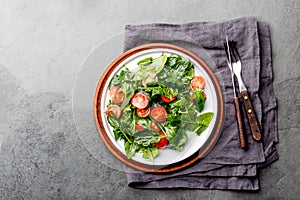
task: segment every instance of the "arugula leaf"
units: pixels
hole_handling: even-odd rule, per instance
[[[183,147],[183,145],[187,142],[188,138],[186,131],[183,129],[179,129],[175,137],[170,141],[169,142],[174,146],[176,150],[181,151],[182,151]]]
[[[186,92],[188,93],[190,80],[194,77],[194,67],[192,63],[188,60],[184,60],[179,56],[174,56],[168,57],[166,64],[166,65],[163,69],[158,75],[159,80],[164,80],[165,83],[167,87],[176,88],[178,89],[179,93]]]
[[[125,151],[128,159],[132,158],[138,150],[138,145],[135,143],[129,143],[128,141],[124,141]]]
[[[131,99],[134,95],[134,90],[131,90],[126,96],[125,100],[123,102],[120,107],[122,111],[126,106],[128,106],[129,103]]]
[[[113,127],[114,136],[116,141],[120,139],[127,140],[125,136],[123,134],[119,127],[119,123],[115,118],[111,116],[107,116],[108,123]]]
[[[178,90],[176,89],[166,87],[165,85],[159,82],[155,83],[148,83],[146,88],[144,88],[144,91],[149,92],[151,93],[151,97],[156,95],[161,94],[168,98],[170,98],[171,93],[173,96],[177,96],[178,94]]]
[[[166,66],[171,66],[171,67],[176,65],[181,59],[181,57],[176,55],[172,55],[168,57],[166,64]]]
[[[132,110],[130,105],[128,105],[123,111],[121,116],[119,120],[119,125],[120,129],[121,129],[128,135],[133,135],[135,132],[135,124],[133,118]]]
[[[131,82],[134,75],[134,73],[130,71],[127,67],[124,67],[124,68],[120,73],[115,75],[112,79],[109,85],[109,89],[110,88],[114,86],[120,86],[122,87],[125,83],[130,82]],[[125,91],[123,90],[122,90],[123,92]]]
[[[162,138],[158,135],[148,135],[146,136],[139,136],[135,137],[134,141],[135,143],[143,146],[144,147],[148,147],[155,143],[160,142],[158,141]]]
[[[153,159],[159,155],[159,149],[156,147],[152,147],[150,148],[145,148],[141,149],[141,151],[143,155],[142,157],[146,159],[151,159],[153,161],[155,160]]]
[[[166,138],[170,141],[174,140],[173,139],[176,135],[178,131],[178,128],[180,127],[176,126],[172,126],[170,123],[169,125],[167,121],[165,124],[161,125],[161,127],[163,131],[165,134]]]
[[[114,128],[118,128],[119,124],[119,123],[115,118],[111,116],[107,116],[108,123]]]
[[[148,118],[142,118],[137,115],[134,113],[133,115],[133,119],[135,123],[139,124],[141,126],[145,129],[152,130],[150,127],[151,120]]]
[[[204,94],[204,91],[200,89],[194,89],[193,91],[195,103],[197,109],[200,113],[204,108],[204,107],[206,100],[206,96],[202,95]]]
[[[181,123],[181,116],[179,115],[167,114],[166,117],[167,121],[171,124],[169,125],[175,126],[179,126]]]

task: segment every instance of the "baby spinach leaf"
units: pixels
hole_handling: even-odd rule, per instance
[[[138,62],[137,65],[142,66],[146,66],[150,65],[153,61],[153,58],[151,57],[147,57],[149,58],[146,58]]]
[[[197,135],[200,135],[209,125],[214,115],[214,113],[210,112],[206,112],[208,113],[204,113],[200,115],[199,115],[197,120],[199,125],[199,129],[197,131]]]
[[[136,72],[135,77],[136,79],[145,80],[148,76],[153,77],[159,73],[164,67],[165,64],[167,60],[167,56],[163,54],[160,57],[152,59],[151,58],[145,59],[139,62],[138,64],[140,67],[138,71]]]

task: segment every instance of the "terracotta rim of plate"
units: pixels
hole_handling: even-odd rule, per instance
[[[217,141],[220,134],[223,122],[224,110],[224,106],[222,93],[217,79],[207,64],[203,60],[193,53],[186,49],[175,45],[164,43],[151,43],[136,47],[127,51],[122,54],[111,63],[104,72],[101,77],[98,83],[95,94],[94,99],[94,117],[97,130],[101,138],[105,145],[112,154],[121,161],[127,165],[131,167],[144,172],[161,173],[165,173],[172,172],[183,169],[191,165],[201,158],[203,158],[213,147]],[[179,162],[173,164],[167,165],[150,165],[138,162],[132,159],[129,159],[120,151],[117,148],[112,142],[106,132],[101,117],[102,110],[101,109],[100,103],[102,99],[102,95],[101,95],[104,91],[104,86],[108,80],[108,78],[114,71],[117,66],[126,59],[131,56],[139,52],[151,49],[156,49],[159,48],[169,49],[173,50],[178,51],[192,58],[199,63],[209,76],[211,80],[216,91],[217,100],[218,104],[218,113],[215,125],[209,137],[203,146],[191,156]]]

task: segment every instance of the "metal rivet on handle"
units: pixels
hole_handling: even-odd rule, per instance
[[[252,113],[252,110],[250,109],[248,109],[248,113]]]

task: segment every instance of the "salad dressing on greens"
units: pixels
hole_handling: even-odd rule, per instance
[[[164,148],[170,148],[181,152],[189,137],[188,134],[195,134],[200,135],[209,125],[213,117],[213,112],[202,113],[207,98],[204,91],[205,85],[205,79],[201,76],[195,76],[194,69],[194,65],[188,60],[176,55],[167,56],[163,54],[157,58],[149,57],[142,60],[137,63],[139,67],[137,71],[132,71],[124,66],[120,72],[113,77],[109,85],[109,89],[110,99],[107,105],[106,113],[108,122],[113,129],[114,136],[115,140],[123,140],[127,157],[131,158],[137,153],[141,153],[143,158],[152,160],[159,155],[160,150]]]

